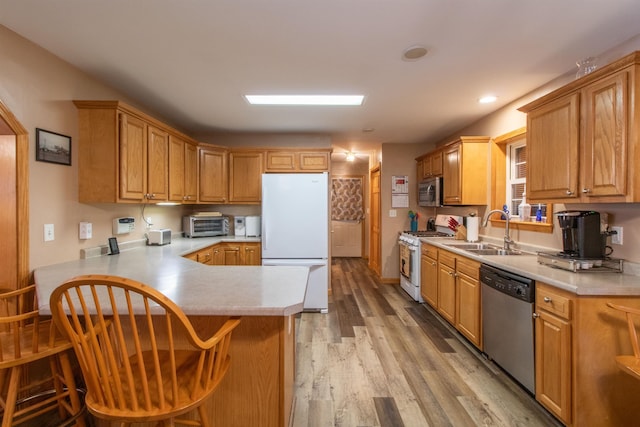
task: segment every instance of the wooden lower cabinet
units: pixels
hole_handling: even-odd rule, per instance
[[[605,304],[611,302],[640,309],[640,296],[587,296],[574,294],[545,283],[538,281],[536,285],[536,399],[567,426],[582,427],[597,426],[601,427],[636,426],[640,417],[640,406],[637,401],[640,394],[640,381],[620,370],[615,363],[615,355],[633,354],[626,323],[622,315]]]
[[[438,250],[438,302],[436,310],[451,324],[455,326],[456,320],[455,312],[456,304],[456,291],[455,268],[455,255],[446,251]]]
[[[185,255],[184,257],[207,265],[261,265],[261,242],[222,242],[190,254]]]
[[[536,288],[536,326],[535,341],[536,353],[535,357],[536,371],[536,399],[564,423],[570,425],[572,420],[571,407],[571,379],[572,357],[571,332],[571,309],[575,301],[567,294],[562,293],[555,289],[538,282]]]
[[[421,271],[420,277],[421,279],[420,288],[421,294],[426,303],[437,309],[438,293],[438,276],[437,253],[437,248],[430,245],[423,244],[421,247],[421,263],[420,267]]]
[[[437,249],[437,264],[435,280],[429,277],[434,277],[433,267],[433,256],[423,254],[421,260],[421,283],[427,286],[421,290],[424,299],[437,310],[440,315],[452,325],[473,344],[482,351],[481,320],[481,291],[479,279],[479,271],[480,263],[445,250]]]
[[[481,319],[481,288],[479,278],[479,273],[480,263],[463,257],[456,257],[456,321],[455,325],[457,330],[473,343],[477,348],[482,348],[482,343],[481,334],[482,330]]]

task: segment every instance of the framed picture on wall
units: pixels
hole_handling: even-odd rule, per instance
[[[66,165],[71,165],[71,145],[72,141],[71,137],[57,133],[37,128],[36,129],[36,160],[41,161]]]

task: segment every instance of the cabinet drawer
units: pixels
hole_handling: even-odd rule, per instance
[[[443,250],[438,250],[438,259],[439,263],[447,266],[451,268],[451,269],[455,269],[455,256],[453,253]]]
[[[463,258],[458,257],[457,260],[458,261],[456,267],[457,273],[460,273],[474,279],[479,280],[479,273],[480,263],[470,260]]]
[[[436,247],[429,245],[423,244],[421,247],[421,255],[424,255],[429,257],[435,260],[437,260],[438,256],[438,251]]]
[[[547,311],[555,314],[564,319],[569,320],[571,319],[571,308],[572,302],[571,298],[562,294],[562,293],[543,285],[538,284],[536,288],[536,305],[538,309]]]

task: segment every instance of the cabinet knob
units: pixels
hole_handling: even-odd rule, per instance
[[[431,264],[432,266],[436,266],[436,262],[432,261]]]
[[[590,193],[591,190],[588,188],[583,188],[582,191],[582,193],[587,194],[585,193]]]
[[[552,301],[553,300],[549,297],[544,297],[543,300],[545,303],[551,303]]]
[[[539,317],[539,314],[538,314],[534,312],[532,315],[533,318],[535,319]]]
[[[573,191],[569,190],[566,190],[566,195],[572,195],[574,194]]]

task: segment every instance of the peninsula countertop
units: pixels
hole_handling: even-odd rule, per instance
[[[464,241],[454,241],[453,239],[436,237],[420,239],[424,242],[464,256],[474,260],[536,280],[541,281],[556,287],[582,296],[640,296],[640,275],[610,272],[581,272],[575,273],[539,264],[535,252],[525,252],[521,255],[508,256],[492,255],[477,255],[463,249],[456,248],[456,244],[464,244]]]
[[[139,281],[156,289],[175,302],[188,315],[288,316],[302,311],[309,273],[309,267],[277,266],[212,266],[201,264],[182,257],[187,254],[220,242],[236,241],[241,242],[260,241],[254,238],[225,237],[192,239],[182,238],[174,239],[171,244],[163,246],[137,246],[115,255],[107,255],[75,260],[35,269],[34,274],[40,313],[49,314],[49,297],[53,290],[65,281],[79,275],[100,274],[119,276]]]

